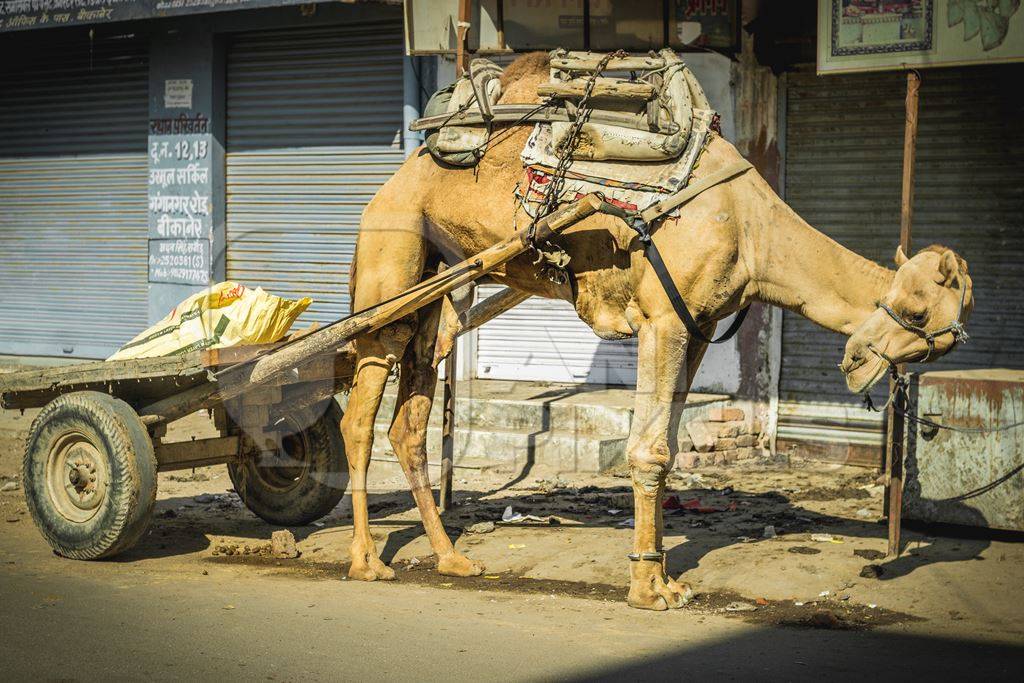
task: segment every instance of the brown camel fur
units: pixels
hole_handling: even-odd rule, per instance
[[[716,322],[755,300],[790,309],[829,329],[851,336],[842,366],[851,390],[862,391],[883,375],[887,367],[878,353],[901,363],[925,356],[925,342],[877,309],[880,300],[927,329],[938,329],[957,317],[961,287],[971,287],[964,262],[946,248],[929,248],[909,259],[899,254],[895,273],[849,251],[802,221],[753,169],[707,191],[683,207],[682,219],[663,221],[653,235],[690,310],[712,332]],[[672,465],[681,409],[706,346],[690,340],[631,230],[615,217],[597,214],[565,231],[556,241],[569,253],[579,289],[575,299],[569,287],[540,278],[529,254],[521,256],[493,274],[493,280],[533,295],[569,300],[597,335],[608,340],[639,336],[635,416],[627,447],[635,500],[634,553],[655,553],[662,550],[662,496],[666,475]],[[420,148],[380,190],[363,214],[352,278],[352,309],[363,309],[413,286],[441,261],[452,263],[486,248],[530,224],[512,194],[523,173],[520,157],[530,126],[501,130],[478,168],[445,167]],[[380,560],[368,527],[365,484],[376,416],[388,374],[400,362],[399,394],[389,438],[405,472],[442,574],[457,576],[479,575],[484,566],[457,553],[443,528],[427,475],[427,423],[437,378],[432,361],[441,305],[436,303],[395,324],[357,339],[356,374],[342,425],[351,477],[354,523],[350,577],[363,580],[392,579],[395,572]],[[688,586],[665,575],[663,561],[630,561],[629,605],[658,610],[683,606],[692,594]],[[527,55],[506,69],[503,102],[537,102],[536,86],[548,78],[546,55]],[[730,143],[715,135],[700,159],[694,176],[701,177],[742,158]],[[954,344],[948,333],[935,341],[940,356]]]

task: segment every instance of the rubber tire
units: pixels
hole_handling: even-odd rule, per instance
[[[23,465],[23,487],[29,510],[38,529],[57,554],[71,559],[90,560],[111,557],[132,547],[145,532],[151,520],[157,492],[157,464],[151,439],[145,427],[133,409],[123,401],[99,392],[83,391],[60,396],[46,405],[33,422],[27,441]],[[48,455],[56,439],[70,431],[77,431],[86,436],[106,460],[110,478],[105,499],[96,515],[85,522],[76,522],[68,519],[59,512],[47,492],[46,473]]]
[[[312,458],[309,466],[293,488],[282,490],[269,486],[260,475],[254,458],[246,458],[239,462],[228,464],[228,473],[236,491],[249,510],[268,523],[279,526],[305,526],[329,514],[343,497],[348,483],[348,465],[340,429],[342,410],[335,400],[331,399],[318,417],[313,411],[306,411],[294,416],[294,422],[308,426],[301,432],[311,448]]]

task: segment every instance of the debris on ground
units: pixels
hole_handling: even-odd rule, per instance
[[[771,539],[777,537],[777,533],[774,525],[766,525],[761,536],[765,539]]]
[[[208,481],[212,478],[207,473],[199,471],[195,471],[187,474],[176,474],[168,475],[168,480],[176,482],[203,482]]]
[[[553,525],[558,525],[563,523],[562,519],[552,515],[545,516],[541,516],[530,514],[524,514],[515,512],[510,504],[505,509],[501,518],[501,523],[506,524],[524,523],[526,522]]]
[[[0,486],[0,492],[8,492],[15,491],[19,489],[19,485],[17,481],[10,480],[6,482]]]
[[[270,544],[251,545],[234,542],[226,542],[214,545],[212,552],[212,556],[232,556],[255,555],[266,556],[270,555]]]
[[[810,540],[814,542],[829,543],[842,544],[844,541],[830,534],[824,533],[816,533],[810,535]]]
[[[285,529],[272,532],[271,537],[271,555],[276,558],[283,559],[293,559],[299,557],[299,553],[294,536],[290,530]]]
[[[885,553],[872,549],[855,549],[853,552],[854,555],[870,561],[883,559],[885,557]]]
[[[881,577],[884,572],[884,568],[877,564],[868,564],[862,568],[859,574],[860,577],[877,579]]]
[[[817,628],[836,629],[845,628],[842,621],[832,610],[822,609],[814,612],[811,618],[811,625]]]
[[[756,611],[757,607],[754,605],[749,603],[738,601],[733,601],[726,605],[725,611],[730,612],[747,612]]]
[[[492,521],[483,521],[470,525],[465,529],[466,533],[475,534],[484,534],[493,532],[496,528],[496,524]]]
[[[672,495],[663,500],[662,506],[663,510],[674,511],[683,511],[701,513],[711,513],[718,512],[735,511],[737,507],[735,502],[731,503],[728,507],[724,508],[703,505],[698,497],[685,501],[681,501],[678,495]]]
[[[205,494],[200,494],[193,497],[193,501],[202,504],[206,504],[214,502],[218,498],[213,494],[203,493]]]
[[[819,549],[806,546],[792,546],[787,549],[788,552],[795,554],[812,555],[821,553],[821,550]]]
[[[621,527],[634,528],[635,526],[635,520],[632,516],[618,523],[617,526]]]

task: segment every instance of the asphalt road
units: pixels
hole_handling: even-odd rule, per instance
[[[903,625],[859,632],[756,626],[734,617],[683,611],[655,614],[630,610],[621,603],[553,596],[495,593],[401,583],[371,584],[306,577],[260,568],[202,564],[164,568],[149,562],[74,563],[54,558],[36,548],[14,559],[10,553],[0,554],[0,666],[4,680],[253,680],[298,681],[341,680],[471,681],[633,679],[651,680],[820,679],[932,679],[976,678],[1018,680],[1024,664],[1024,643],[975,643],[967,633],[954,639],[927,633],[951,632],[948,624]]]

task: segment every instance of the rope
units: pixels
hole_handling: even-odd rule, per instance
[[[946,430],[960,433],[973,434],[986,434],[1007,431],[1024,425],[1024,420],[991,427],[962,427],[944,424],[927,418],[920,417],[914,414],[898,408],[894,404],[893,412],[910,422],[940,430]],[[894,366],[890,365],[891,373],[894,381],[893,386],[885,403],[880,407],[876,408],[869,394],[865,393],[863,399],[865,409],[874,412],[881,412],[886,409],[892,404],[897,395],[901,395],[903,405],[909,404],[909,381],[906,375],[899,375]]]

